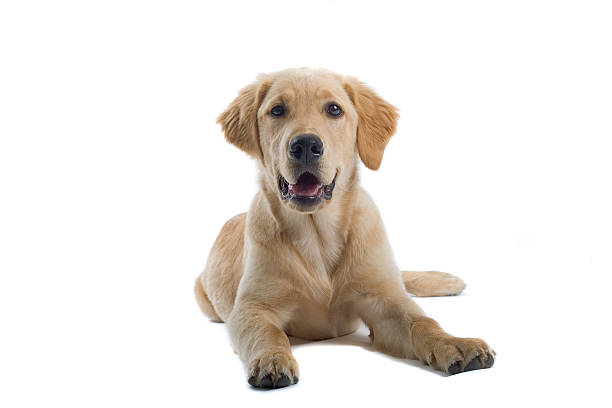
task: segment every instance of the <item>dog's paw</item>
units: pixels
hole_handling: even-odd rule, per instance
[[[286,387],[297,383],[299,375],[298,366],[296,361],[290,354],[284,353],[274,353],[263,355],[251,362],[247,369],[248,379],[248,383],[254,387],[269,389]]]
[[[434,342],[430,350],[427,350],[422,360],[427,364],[452,375],[464,372],[492,367],[495,360],[495,352],[489,347],[485,341],[475,338],[461,338],[450,336],[446,336]]]

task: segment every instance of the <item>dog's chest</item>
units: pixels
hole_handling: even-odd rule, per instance
[[[322,218],[314,219],[310,218],[302,221],[299,225],[292,225],[290,237],[295,248],[299,255],[300,269],[305,291],[299,301],[299,305],[292,319],[287,328],[288,333],[298,337],[316,339],[327,338],[349,333],[355,330],[359,320],[337,306],[338,296],[341,292],[343,286],[336,273],[345,245],[345,238],[333,220],[329,218]]]
[[[329,218],[317,218],[309,217],[302,220],[298,226],[293,231],[291,238],[304,263],[307,270],[315,280],[320,281],[331,288],[331,276],[336,267],[344,246],[342,235],[335,226],[334,220]]]

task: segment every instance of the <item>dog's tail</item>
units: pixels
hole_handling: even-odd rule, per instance
[[[458,295],[465,289],[466,285],[463,280],[453,275],[447,273],[434,271],[425,271],[421,272],[411,271],[402,271],[402,277],[406,290],[410,293],[418,297],[426,297],[441,296]]]
[[[215,310],[203,288],[201,278],[199,275],[195,282],[194,288],[194,292],[196,300],[200,308],[205,315],[212,321],[218,322],[222,322],[222,319],[218,315]]]

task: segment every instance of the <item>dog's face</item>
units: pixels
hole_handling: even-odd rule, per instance
[[[345,190],[356,165],[357,152],[366,166],[372,169],[379,167],[386,144],[396,129],[397,113],[395,108],[376,95],[372,90],[353,78],[343,77],[324,70],[292,69],[276,73],[261,75],[256,82],[243,89],[238,96],[220,116],[218,121],[222,126],[227,140],[259,160],[263,166],[265,182],[277,191],[279,199],[290,208],[302,212],[313,212],[321,208],[333,198],[334,192]]]

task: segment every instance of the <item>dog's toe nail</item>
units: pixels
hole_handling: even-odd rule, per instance
[[[484,368],[490,368],[493,366],[494,362],[494,358],[492,354],[488,354],[488,357],[484,364]]]
[[[256,376],[252,376],[248,378],[248,383],[252,386],[256,387],[257,385],[257,378]]]
[[[289,377],[285,374],[281,374],[275,385],[275,388],[280,388],[285,387],[291,384],[291,381]]]
[[[465,366],[464,371],[465,372],[475,370],[482,368],[481,361],[480,363],[480,358],[477,356],[476,356]]]
[[[293,379],[293,384],[297,384],[299,382],[299,378],[296,376],[294,376]]]
[[[448,367],[448,373],[452,375],[457,374],[461,372],[461,363],[458,361],[456,361]]]
[[[273,387],[273,383],[271,374],[266,374],[262,379],[259,385],[259,387],[266,388],[271,388]]]

